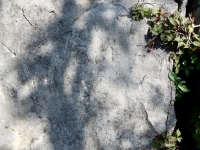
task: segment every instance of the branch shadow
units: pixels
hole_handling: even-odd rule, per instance
[[[36,114],[41,120],[41,124],[44,124],[45,120],[48,120],[48,126],[43,125],[44,133],[48,133],[49,137],[54,149],[84,149],[85,145],[84,140],[85,133],[84,129],[87,125],[89,120],[96,117],[99,112],[106,108],[104,103],[92,101],[90,97],[92,95],[94,82],[99,77],[92,73],[93,65],[88,58],[87,54],[88,43],[80,43],[83,41],[87,41],[87,39],[92,39],[92,30],[88,28],[86,33],[81,31],[75,31],[73,25],[77,18],[81,15],[82,11],[76,4],[75,1],[71,1],[65,0],[63,5],[62,12],[59,19],[58,19],[53,23],[42,29],[38,29],[40,32],[36,38],[31,39],[27,48],[27,55],[19,59],[16,69],[18,72],[18,79],[22,85],[26,85],[31,80],[34,86],[32,93],[27,96],[23,101],[19,99],[18,113],[16,118],[22,118],[27,117],[31,114]],[[115,34],[108,30],[110,26],[116,27],[115,21],[109,22],[100,22],[104,16],[99,14],[100,19],[97,18],[95,23],[94,21],[95,15],[91,14],[85,22],[94,22],[94,26],[106,31],[109,36],[113,37]],[[120,36],[114,38],[121,48],[127,42],[127,38]],[[96,64],[97,71],[103,71],[107,67]],[[41,52],[42,49],[48,49],[45,53]],[[128,54],[128,47],[127,50],[123,52]],[[124,32],[122,28],[120,32]],[[104,39],[108,41],[112,39]],[[102,147],[97,144],[97,147]]]
[[[106,102],[106,93],[101,94],[103,95],[100,101],[94,96],[96,83],[99,79],[101,73],[109,69],[106,67],[109,62],[104,59],[106,59],[104,54],[99,54],[100,58],[92,60],[90,51],[91,41],[96,29],[107,33],[107,37],[101,41],[110,41],[119,46],[123,55],[128,57],[130,50],[128,42],[128,37],[124,36],[124,28],[117,25],[115,19],[108,20],[110,16],[105,16],[104,12],[108,10],[103,7],[103,3],[98,4],[98,9],[96,10],[97,5],[94,5],[90,10],[85,12],[81,7],[76,4],[75,0],[65,0],[63,5],[62,12],[57,20],[46,27],[38,29],[38,35],[34,38],[28,40],[30,44],[26,47],[27,53],[24,57],[20,58],[16,65],[16,69],[18,73],[18,79],[22,85],[25,85],[31,81],[33,84],[33,90],[29,95],[22,100],[18,99],[18,114],[14,117],[21,119],[28,117],[32,114],[36,114],[37,118],[39,118],[43,127],[44,134],[48,133],[53,149],[57,150],[62,149],[74,149],[72,150],[86,149],[87,142],[85,138],[87,133],[85,128],[89,126],[89,122],[98,118],[99,113],[103,112],[109,109]],[[131,136],[135,137],[133,131],[129,131],[133,128],[127,127],[124,132],[118,135],[126,139]],[[105,147],[99,142],[98,135],[95,133],[90,136],[95,139],[94,144],[98,149],[102,149]],[[124,70],[120,70],[119,73],[127,83],[131,84],[131,79]],[[117,6],[110,7],[111,14],[118,15],[122,15],[115,11],[118,9],[111,10],[112,7],[119,7]],[[85,19],[77,23],[75,22],[85,15],[89,16]],[[118,83],[121,88],[127,85],[120,80]],[[102,47],[101,49],[102,53],[110,46],[106,45],[107,47]],[[109,147],[115,147],[117,144],[113,142]],[[119,117],[123,117],[125,115],[123,111]],[[148,130],[143,133],[145,134],[151,134]],[[152,104],[156,106],[157,104],[153,102],[154,98],[153,97]],[[113,18],[122,19],[122,18],[114,16]],[[92,23],[92,30],[90,27],[89,23]],[[109,30],[112,26],[113,30]]]

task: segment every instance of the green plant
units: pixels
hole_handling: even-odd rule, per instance
[[[157,7],[149,8],[145,8],[143,4],[135,4],[132,8],[132,12],[131,12],[133,20],[139,20],[145,18],[145,17],[149,19],[149,34],[151,34],[152,39],[147,43],[146,47],[151,47],[152,49],[157,41],[162,45],[164,45],[170,49],[170,58],[174,61],[173,66],[174,72],[169,73],[169,79],[174,83],[176,90],[176,100],[181,99],[184,92],[190,92],[190,89],[185,85],[185,81],[178,77],[181,72],[181,75],[189,76],[193,70],[200,70],[200,60],[199,56],[200,50],[200,35],[194,32],[196,27],[200,27],[200,25],[195,26],[193,23],[195,19],[190,17],[190,14],[188,18],[180,16],[180,12],[177,11],[173,14],[164,13],[161,8],[155,8]],[[178,130],[170,136],[167,136],[165,131],[160,135],[156,136],[153,141],[155,148],[170,149],[177,149],[176,142],[181,142],[180,131]],[[195,128],[192,132],[193,137],[200,143],[200,110],[200,108],[198,112],[193,113],[192,117],[191,122]],[[200,144],[198,146],[200,147]]]
[[[180,77],[176,77],[178,76],[173,72],[172,72],[170,73],[169,74],[169,79],[174,82],[174,84],[176,88],[176,99],[181,99],[181,94],[184,92],[188,92],[191,90],[184,85],[185,83],[185,81],[182,81]]]
[[[170,50],[170,58],[174,61],[173,66],[174,72],[169,73],[169,79],[174,82],[176,90],[176,101],[182,98],[183,93],[191,91],[185,84],[185,81],[178,77],[181,72],[187,77],[191,74],[192,70],[200,70],[200,60],[199,56],[200,48],[200,35],[194,32],[196,27],[200,27],[200,25],[193,25],[194,19],[189,16],[189,18],[183,17],[181,15],[177,10],[174,14],[163,13],[161,8],[155,8],[157,7],[149,8],[145,8],[143,4],[135,4],[132,8],[132,19],[137,21],[142,19],[146,17],[149,19],[149,34],[151,34],[152,38],[147,44],[146,47],[151,47],[152,49],[157,41],[162,45],[167,46]],[[182,138],[180,136],[180,131],[178,130],[170,136],[167,136],[165,131],[160,135],[156,136],[153,141],[155,148],[170,149],[177,149],[176,142],[180,142]],[[200,143],[200,111],[193,113],[193,118],[191,121],[195,127],[195,131],[192,136]]]
[[[190,121],[193,125],[194,123],[195,128],[193,133],[192,136],[196,139],[197,143],[197,145],[200,149],[200,109],[196,107],[193,109],[192,119]]]
[[[132,8],[132,19],[135,20],[140,20],[146,17],[148,16],[146,15],[149,15],[150,11],[149,13],[150,9],[148,8],[144,8],[144,5],[142,4],[138,5],[140,4],[135,4]]]
[[[179,142],[180,143],[182,139],[181,134],[182,133],[178,130],[180,129],[176,130],[176,132],[173,132],[172,135],[167,135],[167,132],[166,131],[162,132],[162,134],[156,136],[153,140],[153,144],[155,148],[160,148],[166,150],[177,150],[178,146],[177,147],[177,142]]]
[[[196,53],[192,51],[186,51],[183,53],[184,52],[180,50],[177,52],[171,52],[170,58],[174,61],[174,65],[175,73],[177,74],[182,70],[184,70],[185,75],[188,76],[190,73],[190,71],[195,69],[198,70],[200,69],[200,61]]]
[[[149,33],[154,37],[145,45],[148,47],[153,47],[157,40],[163,45],[165,45],[169,47],[171,51],[170,57],[174,62],[173,68],[174,66],[175,73],[170,73],[169,75],[170,79],[174,82],[176,89],[176,99],[181,99],[181,95],[185,92],[189,92],[189,88],[186,87],[185,82],[180,80],[182,79],[174,74],[179,74],[180,71],[184,71],[185,76],[189,76],[190,72],[195,69],[200,70],[200,60],[197,55],[197,52],[199,52],[200,46],[200,35],[194,33],[194,27],[200,27],[193,24],[194,20],[195,19],[182,17],[178,11],[173,14],[163,13],[161,8],[155,8],[157,7],[149,8],[145,8],[143,4],[135,4],[132,8],[132,19],[139,20],[145,17],[149,18],[150,24]]]

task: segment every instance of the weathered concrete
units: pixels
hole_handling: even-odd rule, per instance
[[[172,131],[176,122],[173,106],[169,106],[170,102],[174,97],[168,77],[169,72],[172,66],[168,59],[168,55],[164,49],[155,48],[152,53],[148,53],[145,47],[148,26],[145,20],[136,22],[131,20],[128,15],[129,8],[138,1],[130,0],[103,1],[77,0],[48,1],[44,0],[26,1],[21,0],[15,1],[2,0],[0,4],[0,105],[0,149],[23,150],[62,150],[101,149],[112,150],[121,149],[146,150],[152,148],[151,141],[156,131],[160,133],[166,129],[166,121],[168,130]],[[177,4],[171,0],[164,1],[154,1],[163,5],[165,9],[174,12],[177,8]]]

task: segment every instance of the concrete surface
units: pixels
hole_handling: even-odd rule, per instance
[[[155,47],[150,54],[145,47],[148,39],[147,34],[148,25],[146,20],[135,22],[130,19],[129,10],[137,0],[109,0],[105,1],[95,0],[53,0],[49,1],[43,0],[11,0],[0,0],[0,7],[0,120],[0,150],[98,150],[102,149],[109,150],[145,150],[153,148],[151,142],[156,133],[160,133],[167,128],[170,132],[174,129],[176,122],[173,106],[169,105],[174,98],[174,92],[168,78],[172,65],[168,58],[169,54],[161,47]],[[145,2],[155,3],[163,6],[166,11],[174,12],[178,7],[173,0],[157,1],[150,0]]]

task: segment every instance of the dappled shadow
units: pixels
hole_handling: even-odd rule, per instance
[[[92,30],[85,25],[87,32],[73,30],[73,25],[82,12],[81,8],[78,7],[74,1],[65,1],[62,10],[60,17],[53,23],[42,29],[37,29],[44,34],[39,34],[35,39],[31,39],[31,42],[27,48],[27,53],[26,57],[20,59],[18,64],[16,64],[16,68],[18,71],[18,78],[24,86],[27,83],[31,80],[34,85],[34,89],[30,95],[20,104],[26,107],[21,114],[19,112],[17,117],[21,117],[25,114],[36,113],[41,120],[42,125],[45,117],[49,120],[49,125],[44,128],[44,132],[48,134],[51,142],[55,149],[84,149],[84,127],[87,126],[89,120],[98,115],[96,114],[102,111],[105,107],[103,103],[94,101],[91,101],[90,97],[92,94],[94,82],[99,78],[92,73],[95,68],[97,72],[102,71],[107,68],[102,65],[94,64],[91,61],[87,53],[88,45],[87,40],[93,38],[91,34]],[[128,54],[129,47],[123,49],[123,45],[127,45],[127,37],[120,36],[116,37],[114,32],[108,30],[111,26],[117,29],[115,20],[102,22],[104,16],[98,13],[98,18],[95,19],[96,15],[91,13],[85,21],[83,22],[88,23],[94,22],[93,26],[105,31],[107,35],[108,39],[104,39],[105,41],[114,39],[124,52]],[[46,53],[40,52],[45,48],[47,49]],[[104,9],[103,7],[99,11],[103,13]],[[123,29],[120,30],[115,32],[123,32]],[[51,46],[47,45],[50,43]]]
[[[33,37],[27,40],[28,44],[25,55],[19,58],[15,68],[18,73],[18,79],[23,86],[31,82],[33,87],[30,93],[25,97],[18,95],[18,106],[19,112],[15,117],[21,119],[28,117],[32,114],[36,114],[38,119],[40,119],[43,129],[43,134],[48,134],[52,147],[57,150],[64,149],[71,149],[75,150],[92,148],[87,146],[94,145],[93,149],[115,148],[120,149],[116,142],[116,139],[112,139],[111,144],[107,144],[110,139],[105,136],[109,130],[109,136],[113,138],[116,134],[119,138],[118,140],[122,145],[127,143],[129,137],[131,147],[136,149],[138,145],[145,145],[150,143],[148,136],[153,136],[154,132],[148,130],[153,128],[147,120],[143,123],[146,128],[142,128],[138,123],[135,128],[130,116],[137,116],[134,109],[138,109],[140,113],[144,106],[136,107],[135,96],[123,103],[123,98],[126,97],[126,91],[122,90],[128,87],[130,91],[138,88],[138,86],[132,86],[133,80],[131,76],[127,75],[127,71],[136,62],[131,57],[129,43],[129,31],[131,27],[124,18],[128,16],[122,16],[121,12],[126,13],[125,8],[111,4],[105,7],[105,3],[98,3],[88,10],[84,12],[82,7],[72,0],[65,0],[63,4],[61,14],[57,14],[59,17],[54,21],[43,28],[38,27],[36,37],[33,33]],[[152,99],[151,104],[154,109],[163,98],[160,89],[155,89],[157,94],[147,99]],[[134,137],[136,140],[139,133],[142,133],[141,137],[146,134],[146,139],[140,143],[134,144]],[[138,120],[149,117],[145,114],[140,116]],[[119,128],[123,128],[121,133],[116,133]],[[120,20],[122,25],[117,24],[117,20]],[[127,122],[119,121],[120,119],[128,120]],[[115,94],[109,91],[112,87]],[[116,85],[121,91],[114,89]],[[124,11],[118,12],[119,8]],[[118,61],[124,62],[119,65]],[[124,61],[121,57],[127,58]],[[104,140],[102,144],[100,138]],[[129,29],[125,29],[128,25]],[[108,85],[100,85],[108,83]],[[98,124],[98,127],[93,126]]]
[[[70,24],[72,24],[74,19],[79,15],[80,11],[77,11],[75,1],[65,1],[62,9],[62,13],[58,19],[53,23],[42,29],[39,29],[45,34],[40,34],[27,48],[28,57],[22,58],[16,66],[19,74],[19,79],[22,84],[26,84],[28,81],[33,80],[34,86],[34,90],[24,102],[24,106],[28,107],[24,113],[37,113],[38,117],[43,121],[43,118],[47,118],[49,121],[47,128],[44,128],[44,132],[48,134],[54,149],[83,149],[84,127],[87,122],[89,116],[86,116],[87,112],[85,112],[85,104],[88,99],[87,96],[82,102],[80,99],[80,92],[82,82],[88,82],[87,73],[88,73],[87,64],[76,64],[76,60],[82,59],[78,55],[74,54],[76,51],[71,50],[70,40],[72,33]],[[65,83],[65,71],[69,66],[74,68],[70,83]],[[47,44],[47,54],[38,55]],[[71,92],[67,94],[64,88],[68,89],[71,88]],[[89,94],[92,87],[88,87],[88,94]],[[85,74],[85,80],[80,74]],[[51,43],[50,49],[49,50],[48,43]],[[27,105],[31,103],[33,105]],[[90,110],[90,107],[86,108]]]

